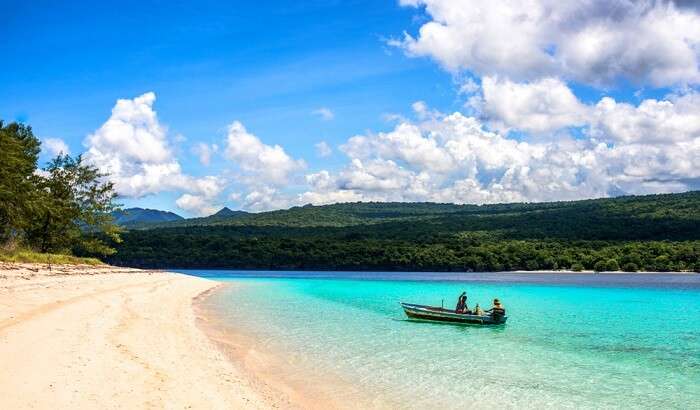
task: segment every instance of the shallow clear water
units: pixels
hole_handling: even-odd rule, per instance
[[[209,300],[221,317],[238,329],[253,333],[270,350],[301,354],[319,374],[328,372],[359,386],[370,394],[411,408],[543,408],[700,408],[700,275],[603,275],[398,273],[182,271],[186,273],[241,283],[216,294]],[[508,310],[508,325],[496,327],[455,326],[407,321],[397,301],[437,305],[453,306],[462,290],[468,291],[470,307],[476,302],[487,308],[492,297],[499,297]]]

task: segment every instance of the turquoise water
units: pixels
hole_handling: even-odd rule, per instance
[[[255,335],[270,350],[301,354],[319,374],[329,373],[402,407],[423,408],[700,408],[700,275],[597,275],[475,274],[379,273],[311,273],[267,272],[186,271],[182,272],[239,283],[213,295],[209,302],[231,326]],[[493,297],[499,297],[507,308],[509,320],[506,326],[486,327],[443,325],[407,321],[397,301],[425,304],[453,306],[462,290],[468,291],[470,307],[477,301],[485,308]]]

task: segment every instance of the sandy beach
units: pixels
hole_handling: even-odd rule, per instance
[[[191,302],[196,296],[217,286],[217,282],[177,274],[110,267],[70,266],[54,266],[49,271],[45,266],[2,263],[0,267],[0,409],[39,409],[180,408],[215,409],[280,407],[281,399],[252,385],[250,380],[226,358],[196,325]]]

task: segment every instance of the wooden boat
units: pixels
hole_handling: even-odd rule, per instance
[[[503,324],[507,321],[507,316],[493,316],[489,314],[484,314],[480,315],[457,313],[453,310],[451,310],[440,307],[412,304],[400,302],[401,305],[409,319],[415,320],[461,324],[494,325]]]

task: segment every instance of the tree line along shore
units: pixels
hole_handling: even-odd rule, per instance
[[[245,269],[475,271],[543,270],[648,271],[700,271],[700,191],[673,194],[633,196],[565,202],[466,205],[427,203],[348,203],[319,206],[308,205],[282,210],[258,213],[225,210],[209,217],[171,220],[166,222],[131,221],[125,226],[116,225],[114,217],[120,212],[114,187],[102,173],[79,157],[59,155],[41,169],[38,164],[40,142],[26,125],[0,122],[0,260],[51,263],[83,261],[152,268],[222,268]]]
[[[255,214],[239,213],[225,217],[219,215],[136,226],[125,233],[116,253],[106,258],[113,263],[149,267],[335,270],[501,271],[516,270],[674,271],[700,271],[700,191],[678,194],[650,195],[579,201],[523,204],[465,205],[423,203],[350,203],[320,206],[307,206]]]

